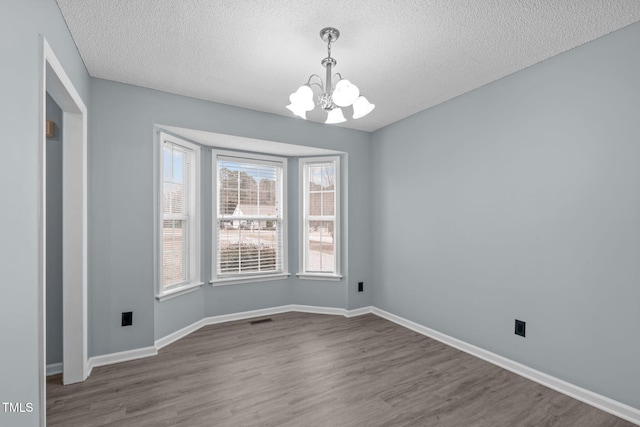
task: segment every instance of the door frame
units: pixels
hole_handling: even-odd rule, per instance
[[[40,403],[41,425],[46,422],[46,204],[46,93],[50,95],[63,112],[62,135],[63,157],[62,163],[63,187],[63,332],[63,384],[83,382],[88,376],[88,330],[87,297],[88,278],[87,233],[87,108],[48,42],[41,36],[40,118],[39,123],[40,144],[39,153],[40,172],[39,217],[39,315]]]

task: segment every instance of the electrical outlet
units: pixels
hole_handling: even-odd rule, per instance
[[[132,324],[132,312],[122,312],[121,326],[131,326]]]
[[[515,322],[515,334],[520,336],[525,337],[526,329],[526,322],[516,319]]]
[[[358,282],[358,292],[363,292],[363,286],[364,282]]]

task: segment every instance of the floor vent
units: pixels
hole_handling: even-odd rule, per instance
[[[263,318],[265,319],[261,319],[250,321],[249,323],[252,325],[260,324],[274,321],[271,319],[273,318]]]

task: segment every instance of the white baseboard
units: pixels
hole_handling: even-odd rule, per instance
[[[300,312],[318,314],[341,315],[348,317],[371,313],[372,307],[366,307],[353,310],[348,310],[340,308],[328,307],[320,307],[304,305],[293,305],[287,305],[223,315],[208,317],[194,323],[155,341],[155,346],[158,350],[188,335],[204,326],[234,321],[241,320],[290,312]]]
[[[59,363],[55,363],[46,365],[46,376],[50,376],[60,374],[63,372],[63,364],[64,363],[60,362]]]
[[[206,326],[202,319],[198,321],[166,336],[158,339],[155,342],[155,348],[158,350],[169,345],[178,340],[194,332],[204,326]]]
[[[373,307],[371,312],[379,316],[416,332],[434,339],[505,369],[597,408],[635,424],[640,425],[640,410],[572,384],[509,359],[434,330],[383,310]]]
[[[262,309],[248,311],[208,317],[203,319],[204,325],[210,325],[235,321],[249,319],[251,318],[279,314],[291,311],[291,305],[287,305],[283,306],[280,306]]]
[[[87,376],[90,374],[93,368],[137,359],[157,355],[157,351],[196,331],[204,326],[222,323],[290,312],[299,312],[319,314],[340,315],[347,317],[352,317],[365,314],[372,312],[372,307],[365,307],[352,310],[330,307],[320,307],[304,305],[293,305],[288,305],[235,313],[204,318],[189,325],[164,337],[157,339],[154,346],[98,356],[93,357],[89,359]],[[60,364],[60,372],[62,372],[62,364]]]
[[[124,362],[157,355],[157,350],[155,346],[151,346],[142,348],[124,351],[120,352],[97,356],[89,358],[89,362],[88,373],[90,374],[93,368],[113,364]]]
[[[349,318],[371,313],[373,308],[369,306],[348,310],[348,309],[328,307],[321,307],[302,305],[290,305],[288,311],[302,312],[307,313],[319,314],[340,315]]]
[[[354,317],[363,315],[373,313],[373,311],[374,307],[370,306],[366,306],[368,307],[364,307],[356,309],[349,310],[345,315],[345,317]]]

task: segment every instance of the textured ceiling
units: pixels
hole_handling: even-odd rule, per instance
[[[339,28],[342,37],[333,44],[332,55],[338,62],[335,70],[354,83],[377,108],[370,114],[358,120],[350,120],[340,126],[372,131],[640,20],[640,1],[636,0],[361,0],[322,1],[298,0],[57,0],[89,73],[93,76],[271,113],[292,116],[286,107],[289,95],[313,73],[324,75],[320,60],[326,56],[326,46],[319,36],[320,29],[327,26]],[[306,116],[312,120],[323,121],[325,114],[317,108]],[[349,118],[352,112],[347,108],[344,115]]]

